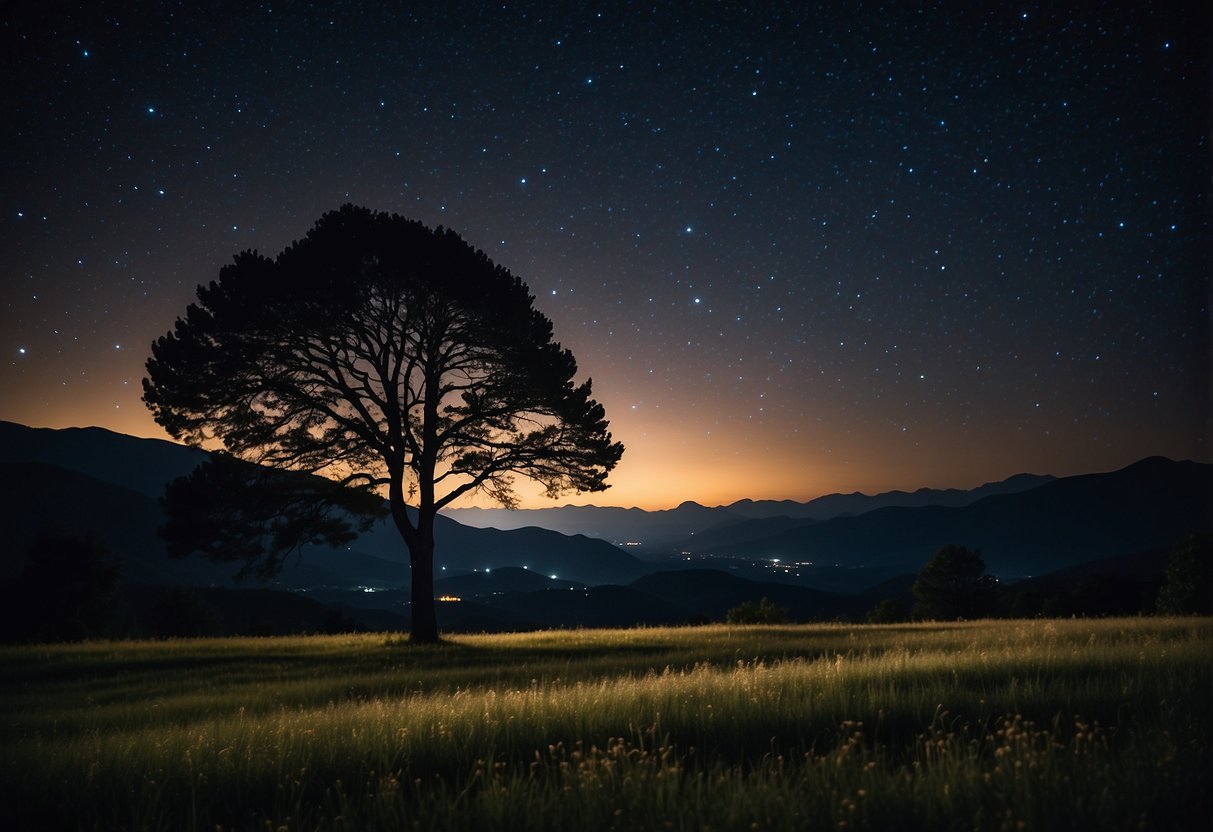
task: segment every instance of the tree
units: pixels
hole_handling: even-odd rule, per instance
[[[151,630],[158,637],[195,637],[218,636],[224,634],[224,624],[222,612],[214,605],[210,603],[195,589],[178,586],[161,588],[148,616]]]
[[[1156,604],[1158,612],[1167,615],[1213,614],[1213,536],[1193,534],[1188,535],[1173,548],[1165,575],[1164,582],[1158,593]]]
[[[777,605],[764,596],[759,602],[746,601],[735,607],[728,610],[726,614],[726,621],[730,624],[779,624],[786,623],[788,619],[788,610]]]
[[[888,598],[880,601],[869,611],[866,617],[866,622],[870,624],[892,624],[910,621],[910,612],[905,602],[897,598]]]
[[[158,531],[171,556],[181,558],[198,551],[212,560],[244,563],[234,577],[238,582],[252,574],[265,581],[279,572],[288,556],[307,544],[338,546],[353,540],[386,514],[381,497],[369,490],[348,488],[324,477],[260,466],[223,454],[214,454],[188,475],[169,482],[160,501],[167,522]]]
[[[412,589],[412,639],[419,643],[438,641],[433,589],[434,519],[439,510],[466,494],[480,491],[509,507],[517,506],[513,485],[517,476],[538,480],[548,495],[601,491],[624,449],[610,435],[602,406],[592,399],[590,381],[575,385],[576,363],[572,353],[552,340],[552,323],[536,309],[524,283],[450,231],[348,205],[324,215],[304,239],[289,246],[274,261],[246,250],[220,272],[219,280],[198,288],[197,299],[171,332],[153,343],[143,400],[170,435],[195,446],[221,448],[231,455],[271,467],[325,476],[348,488],[386,493],[389,513],[409,552]]]
[[[953,620],[961,618],[977,618],[989,613],[997,580],[984,574],[985,565],[980,556],[980,550],[970,550],[962,546],[948,545],[940,549],[921,571],[912,589],[917,602],[914,615],[921,619]]]
[[[4,612],[9,619],[8,634],[26,640],[71,641],[110,634],[118,616],[121,600],[119,588],[120,562],[119,556],[94,535],[79,536],[46,532],[31,544],[23,570],[8,588]]]

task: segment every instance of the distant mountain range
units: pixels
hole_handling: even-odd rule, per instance
[[[1151,457],[1115,472],[1054,479],[1029,490],[988,496],[961,506],[882,507],[862,514],[794,525],[782,519],[749,521],[681,540],[676,545],[693,556],[711,556],[812,564],[800,571],[810,574],[814,568],[867,570],[869,577],[917,571],[943,543],[954,543],[980,549],[990,573],[1012,580],[1042,574],[1082,562],[1170,546],[1188,532],[1213,532],[1213,466]]]
[[[621,544],[637,544],[648,549],[659,549],[675,545],[691,535],[726,528],[745,520],[826,520],[841,516],[862,514],[884,507],[965,506],[990,496],[1023,492],[1056,479],[1047,475],[1020,474],[1001,481],[987,484],[970,490],[950,489],[919,489],[913,492],[893,491],[872,495],[858,493],[826,495],[807,502],[744,499],[725,506],[707,507],[689,500],[669,510],[566,505],[560,507],[515,510],[476,507],[445,510],[446,515],[464,524],[480,528],[510,529],[537,526],[568,534],[582,534]]]
[[[0,520],[8,536],[0,558],[0,581],[18,573],[30,543],[43,531],[96,532],[122,555],[124,579],[129,582],[194,585],[229,585],[236,566],[213,564],[197,556],[179,560],[169,558],[155,530],[164,522],[158,499],[168,481],[189,473],[205,456],[200,452],[162,440],[139,439],[97,428],[48,430],[0,422],[0,478],[10,486],[0,506]],[[588,584],[630,581],[651,569],[635,558],[603,541],[536,528],[502,531],[470,528],[441,515],[436,522],[436,570],[439,576],[514,565]],[[409,585],[406,549],[394,528],[384,521],[344,550],[310,546],[273,582],[276,587],[311,590],[323,586],[399,587]]]
[[[437,592],[455,599],[439,604],[439,623],[451,629],[523,629],[540,626],[659,624],[722,618],[728,607],[764,596],[789,609],[795,620],[856,616],[884,597],[905,598],[913,577],[942,545],[952,543],[981,549],[988,571],[1006,582],[1035,576],[1024,591],[1056,593],[1097,573],[1108,581],[1146,585],[1160,577],[1170,548],[1188,532],[1213,533],[1213,466],[1154,457],[1113,472],[1061,478],[1025,474],[975,489],[833,495],[806,503],[742,501],[713,509],[690,502],[664,512],[592,507],[524,511],[460,510],[438,518]],[[235,565],[168,557],[155,529],[164,521],[158,502],[165,483],[192,470],[204,454],[166,441],[139,439],[96,428],[51,430],[0,422],[0,476],[6,484],[0,519],[6,537],[0,555],[0,583],[18,574],[30,544],[45,530],[97,534],[121,555],[124,582],[133,585],[230,588]],[[341,607],[369,627],[402,623],[409,579],[406,551],[394,528],[382,523],[344,549],[308,547],[267,587],[300,592],[311,600]],[[509,529],[476,528],[455,519],[493,520]],[[625,550],[606,541],[645,543]],[[555,529],[524,525],[549,522]],[[222,604],[238,603],[224,594]]]

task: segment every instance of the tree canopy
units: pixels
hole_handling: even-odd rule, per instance
[[[962,546],[946,545],[940,549],[924,567],[912,588],[917,603],[914,613],[920,619],[953,620],[963,618],[978,618],[991,614],[996,579],[985,574],[985,565],[978,550],[970,550]]]
[[[160,502],[167,521],[158,531],[172,557],[184,557],[197,551],[214,561],[243,563],[234,577],[239,581],[253,574],[264,581],[280,572],[286,558],[310,543],[337,546],[353,541],[386,514],[381,497],[369,490],[345,487],[324,477],[260,466],[223,454],[214,454],[190,473],[169,483]]]
[[[119,588],[121,568],[119,555],[94,534],[76,535],[57,533],[44,533],[31,544],[23,570],[0,594],[0,618],[4,619],[2,636],[18,640],[72,641],[109,634],[116,623],[121,602]]]
[[[1176,544],[1171,553],[1164,580],[1157,597],[1156,606],[1160,613],[1170,615],[1208,615],[1213,613],[1213,536],[1192,533]]]
[[[448,230],[349,205],[324,215],[303,239],[293,243],[273,260],[246,250],[220,272],[219,280],[198,288],[197,299],[171,332],[153,343],[143,399],[161,425],[175,438],[267,466],[325,476],[347,487],[386,494],[392,517],[411,555],[413,640],[434,641],[438,636],[433,600],[433,522],[436,512],[467,493],[481,491],[506,506],[516,506],[515,477],[537,480],[549,496],[602,490],[624,447],[611,439],[603,408],[591,396],[591,382],[574,383],[577,367],[573,354],[553,340],[552,323],[536,309],[526,284]],[[406,501],[416,503],[415,521],[406,512]]]
[[[758,601],[748,600],[726,611],[726,622],[730,624],[782,624],[788,622],[788,610],[765,597]]]

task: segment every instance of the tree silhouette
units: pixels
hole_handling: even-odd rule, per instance
[[[1168,615],[1213,614],[1213,535],[1188,534],[1174,547],[1171,553],[1163,584],[1158,593],[1156,604],[1158,612]]]
[[[7,631],[18,638],[55,641],[72,641],[109,634],[116,621],[121,602],[119,586],[120,573],[120,557],[95,535],[80,536],[45,532],[31,544],[23,570],[7,588],[4,613],[10,620]]]
[[[382,499],[372,491],[345,487],[324,477],[260,466],[223,454],[214,454],[188,475],[169,482],[160,501],[167,522],[158,531],[172,557],[183,557],[197,551],[214,561],[242,562],[242,568],[234,577],[238,582],[252,574],[263,581],[279,573],[287,557],[308,543],[338,546],[350,542],[386,514]]]
[[[914,615],[919,619],[953,620],[961,618],[976,618],[989,614],[997,580],[984,574],[985,566],[978,550],[970,550],[962,546],[948,545],[940,549],[921,571],[912,589],[917,602]]]
[[[729,609],[726,613],[726,622],[730,624],[779,624],[786,623],[788,619],[788,610],[763,597],[760,601],[745,601],[735,607]]]
[[[866,622],[870,624],[890,624],[906,622],[910,620],[910,611],[901,599],[893,598],[880,600],[866,615]]]
[[[221,271],[219,280],[198,288],[198,299],[170,333],[154,342],[144,382],[144,401],[171,436],[195,446],[222,448],[234,456],[269,466],[325,476],[353,489],[385,489],[391,516],[408,549],[412,576],[412,638],[419,643],[438,640],[433,590],[434,519],[439,510],[465,494],[482,491],[506,506],[515,506],[514,477],[538,480],[548,495],[602,490],[624,447],[611,439],[603,408],[591,398],[590,382],[575,385],[576,362],[571,353],[552,340],[552,323],[536,309],[524,283],[450,231],[348,205],[322,216],[305,238],[289,246],[274,261],[247,250]],[[409,499],[417,504],[412,518],[405,505]]]

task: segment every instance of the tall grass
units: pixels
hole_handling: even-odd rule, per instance
[[[419,648],[382,636],[207,640],[10,648],[0,651],[2,777],[7,828],[242,829],[780,829],[863,828],[931,829],[1208,828],[1213,676],[1213,622],[1196,618],[1089,621],[986,622],[952,625],[675,628],[458,637],[446,646]]]

